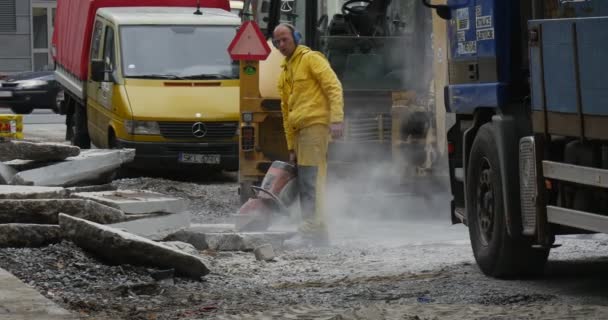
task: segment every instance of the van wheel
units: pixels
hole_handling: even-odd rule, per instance
[[[112,149],[116,149],[118,148],[118,144],[117,142],[115,133],[113,129],[112,128],[108,128],[108,148]]]
[[[60,98],[62,96],[59,92],[55,95],[55,99],[54,104],[51,109],[54,113],[63,115],[64,114],[65,114],[64,106],[65,100]]]
[[[524,239],[513,238],[507,231],[504,207],[504,202],[511,199],[503,199],[502,178],[500,171],[500,164],[495,136],[495,128],[490,124],[485,124],[479,130],[472,146],[468,168],[466,184],[467,192],[467,215],[470,239],[476,261],[483,273],[490,276],[497,277],[526,276],[542,274],[550,249],[535,249],[531,247],[531,242]]]
[[[33,112],[34,108],[35,107],[29,106],[11,106],[10,108],[13,113],[18,114],[30,114]]]
[[[86,111],[85,107],[76,105],[73,119],[74,123],[74,132],[71,141],[72,145],[77,146],[82,149],[91,149],[91,143],[87,127],[87,118]]]

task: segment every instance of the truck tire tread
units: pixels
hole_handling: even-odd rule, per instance
[[[467,216],[471,243],[476,261],[483,273],[490,276],[502,278],[518,276],[532,276],[542,274],[550,249],[533,249],[529,240],[519,240],[511,236],[507,231],[504,210],[504,201],[502,191],[502,178],[500,172],[500,164],[495,136],[495,127],[489,122],[480,128],[474,141],[471,150],[467,173]],[[484,160],[490,165],[490,177],[493,193],[493,213],[492,234],[489,240],[484,241],[481,229],[480,222],[478,199],[481,169]]]

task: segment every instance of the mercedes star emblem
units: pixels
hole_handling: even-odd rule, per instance
[[[200,122],[193,123],[192,130],[194,137],[198,138],[202,138],[206,135],[207,131],[207,129],[204,123]]]

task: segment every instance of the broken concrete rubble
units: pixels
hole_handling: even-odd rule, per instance
[[[209,247],[207,243],[205,233],[233,233],[235,232],[233,224],[192,224],[188,227],[171,234],[164,239],[164,241],[179,241],[188,243],[192,245],[199,250],[205,250]]]
[[[154,215],[149,218],[145,218],[112,224],[111,227],[117,228],[153,240],[161,240],[165,238],[169,235],[190,225],[191,217],[191,213],[187,212],[179,213],[160,215]]]
[[[127,214],[150,213],[160,212],[169,213],[179,213],[185,211],[188,205],[188,201],[184,199],[172,197],[162,194],[148,191],[134,190],[121,190],[117,191],[91,192],[76,193],[72,196],[86,199],[93,200],[121,210]]]
[[[0,248],[13,247],[37,247],[60,242],[62,238],[60,227],[55,225],[23,224],[0,224]]]
[[[8,184],[14,177],[17,173],[17,170],[16,170],[9,166],[1,162],[0,163],[0,184]]]
[[[165,241],[160,243],[170,247],[184,252],[193,255],[199,255],[199,251],[192,245],[191,244],[179,241]]]
[[[67,187],[87,183],[96,183],[100,180],[107,180],[107,176],[112,174],[115,170],[119,169],[121,165],[133,161],[135,154],[135,149],[115,149],[109,150],[94,149],[84,151],[78,156],[68,158],[64,161],[41,168],[18,172],[10,184],[22,185],[45,186],[62,186]]]
[[[261,261],[269,261],[273,260],[276,256],[276,255],[273,248],[271,244],[265,244],[254,249],[254,254],[256,258],[256,260]]]
[[[59,214],[59,223],[64,236],[82,248],[111,263],[139,265],[166,269],[175,268],[176,274],[196,279],[210,273],[201,258],[185,253],[181,251],[139,236],[118,230],[114,228],[63,214]]]
[[[185,230],[197,233],[219,233],[236,232],[235,225],[233,224],[192,224]]]
[[[70,195],[73,195],[79,193],[90,192],[111,191],[117,190],[117,187],[113,185],[110,183],[106,184],[99,185],[85,186],[81,186],[65,188]]]
[[[206,240],[205,233],[192,232],[186,229],[183,229],[169,235],[162,240],[165,241],[176,241],[188,243],[192,245],[199,250],[204,250],[208,249],[208,245]]]
[[[253,251],[255,248],[265,244],[270,244],[276,248],[281,248],[284,241],[294,236],[296,232],[252,232],[248,233],[222,232],[205,232],[213,229],[212,225],[198,225],[194,224],[193,226],[180,230],[169,235],[162,240],[167,241],[179,241],[189,243],[199,250],[211,249],[217,251]],[[218,230],[232,225],[219,225]]]
[[[284,232],[252,232],[250,233],[205,233],[205,239],[209,249],[220,251],[252,251],[257,247],[266,244],[270,244],[276,248],[281,248],[285,240],[293,237],[294,233]]]
[[[46,187],[24,186],[4,185],[0,185],[0,199],[55,199],[66,198],[68,194],[65,188],[58,187]]]
[[[104,224],[120,222],[126,220],[125,214],[119,210],[91,201],[79,199],[22,199],[20,200],[6,199],[0,201],[0,223],[25,223],[48,224],[58,224],[58,213],[64,213],[91,221]]]
[[[234,233],[234,224],[191,224],[190,226],[171,234],[164,239],[164,241],[179,241],[188,243],[192,245],[199,250],[204,250],[208,249],[208,246],[205,235],[207,233]]]
[[[17,159],[41,161],[60,161],[70,157],[74,157],[80,155],[80,150],[78,147],[57,143],[43,143],[11,140],[9,141],[0,142],[0,161],[8,161]]]
[[[53,164],[57,163],[59,161],[45,161],[23,160],[10,160],[12,161],[7,161],[3,163],[7,165],[18,171],[23,171],[35,169],[47,166]]]

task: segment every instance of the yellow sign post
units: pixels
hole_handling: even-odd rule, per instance
[[[4,114],[0,114],[0,138],[19,139],[23,139],[23,117],[20,115]]]

